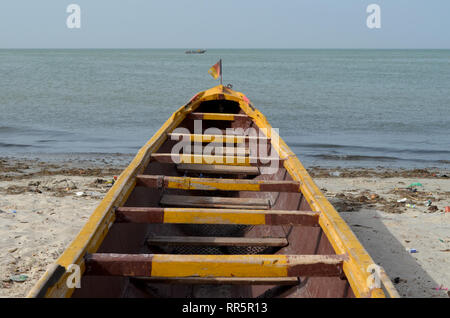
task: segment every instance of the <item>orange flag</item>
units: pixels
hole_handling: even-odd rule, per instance
[[[222,75],[222,61],[220,58],[219,62],[218,62],[211,67],[208,72],[214,79],[216,79],[220,76]]]

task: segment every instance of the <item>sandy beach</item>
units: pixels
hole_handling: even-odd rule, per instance
[[[448,271],[450,267],[450,213],[446,213],[444,207],[450,205],[450,180],[448,171],[426,170],[391,170],[378,172],[374,170],[344,169],[309,169],[316,183],[339,212],[377,264],[384,268],[402,297],[449,297],[450,275]],[[422,186],[407,187],[416,183]],[[417,251],[411,253],[410,249]]]
[[[64,163],[47,163],[36,160],[26,160],[0,159],[0,293],[0,297],[24,297],[45,271],[48,265],[52,264],[76,235],[111,186],[114,177],[119,175],[123,167],[111,167],[108,162],[98,161],[85,162],[68,160]],[[25,282],[14,282],[11,278],[15,275],[27,275]]]
[[[382,265],[403,297],[447,297],[450,284],[450,215],[443,210],[450,205],[450,172],[431,169],[412,170],[390,169],[329,169],[315,167],[308,169],[315,181],[350,226],[377,264]],[[0,297],[24,297],[50,264],[54,262],[76,235],[110,187],[115,176],[119,175],[124,167],[108,161],[95,161],[85,162],[68,160],[63,163],[45,162],[32,159],[18,159],[2,158],[0,165]],[[416,249],[414,254],[406,249]]]

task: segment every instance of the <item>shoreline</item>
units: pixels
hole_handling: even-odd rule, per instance
[[[86,172],[88,176],[96,173],[105,174],[110,174],[114,172],[118,175],[133,159],[136,154],[108,153],[70,154],[61,153],[59,154],[32,154],[25,156],[0,156],[0,180],[11,180],[15,178],[28,178],[40,175],[54,175],[58,174],[67,175],[82,175]],[[446,168],[433,166],[425,167],[414,167],[402,168],[383,166],[370,167],[360,166],[346,166],[310,165],[304,164],[312,178],[318,178],[327,177],[331,178],[340,177],[379,177],[383,178],[400,177],[443,178],[450,177],[450,169]]]
[[[448,297],[447,291],[433,289],[441,286],[450,288],[450,275],[447,270],[450,264],[450,213],[444,213],[444,206],[450,206],[450,171],[434,168],[420,169],[358,168],[327,168],[315,166],[307,169],[314,181],[348,224],[377,264],[382,265],[403,297]],[[119,175],[133,157],[123,158],[119,155],[86,159],[75,157],[46,161],[41,159],[0,157],[0,255],[0,297],[24,297],[44,272],[47,267],[55,261],[77,234],[93,211],[112,185],[114,177]],[[11,281],[12,275],[27,275],[25,282]],[[417,253],[408,253],[407,248],[416,248]],[[415,183],[420,185],[407,188]],[[396,202],[404,198],[406,202]]]

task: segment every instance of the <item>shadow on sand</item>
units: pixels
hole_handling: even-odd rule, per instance
[[[398,283],[393,283],[401,297],[448,297],[447,291],[443,290],[434,290],[440,284],[433,279],[420,265],[414,255],[409,253],[405,248],[391,232],[382,221],[384,218],[389,220],[389,215],[380,213],[376,210],[362,209],[357,212],[341,212],[340,214],[349,225],[355,234],[376,263],[384,268],[391,280],[397,279]]]

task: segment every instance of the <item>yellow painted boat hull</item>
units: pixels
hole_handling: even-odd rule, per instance
[[[140,150],[92,214],[77,236],[55,263],[42,277],[27,297],[186,297],[197,286],[209,286],[209,297],[222,297],[225,289],[228,297],[254,297],[271,294],[282,297],[399,297],[382,268],[377,266],[346,223],[317,187],[297,157],[244,94],[220,85],[195,95],[186,105],[179,108]],[[190,155],[171,155],[171,151],[183,136],[205,151],[207,145],[227,144],[226,150],[214,147],[212,152]],[[266,141],[264,145],[257,144],[257,149],[268,147],[272,152],[269,158],[252,153],[225,153],[237,143],[248,149],[253,141]],[[229,128],[256,129],[262,136],[241,135],[220,137],[218,133]],[[200,132],[195,130],[196,120],[205,125]],[[276,172],[264,173],[267,168],[274,168]],[[213,134],[204,129],[216,127]],[[170,287],[177,283],[176,292]],[[291,287],[279,290],[287,284]]]

